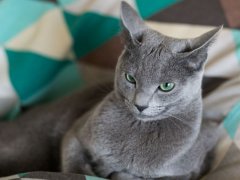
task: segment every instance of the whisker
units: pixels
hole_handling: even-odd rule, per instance
[[[181,130],[181,128],[179,124],[177,123],[172,119],[171,120],[176,127]]]
[[[178,129],[181,129],[180,125],[175,121],[173,120],[176,119],[180,121],[180,122],[187,126],[191,128],[191,126],[185,121],[181,118],[167,112],[163,112],[166,113],[167,116],[174,118],[175,119],[171,119],[171,120]],[[163,106],[156,106],[153,108],[152,106],[152,111],[153,109],[152,113],[156,111],[155,110],[163,110],[166,108]],[[130,108],[131,107],[131,103],[127,100],[125,100],[125,104],[128,105],[126,106]]]
[[[174,118],[179,120],[180,121],[184,124],[188,126],[189,128],[190,126],[190,125],[182,119],[171,114],[167,113],[167,115]]]

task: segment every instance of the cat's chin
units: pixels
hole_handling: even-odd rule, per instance
[[[165,116],[160,115],[150,116],[139,114],[135,114],[137,115],[134,115],[137,120],[140,120],[146,122],[150,121],[154,121],[164,119]]]

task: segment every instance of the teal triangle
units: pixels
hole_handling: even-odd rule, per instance
[[[170,6],[175,4],[181,1],[182,0],[136,0],[137,5],[140,13],[143,18],[147,18],[154,14],[155,13],[167,8]]]
[[[63,15],[67,26],[73,38],[74,37],[75,37],[77,33],[77,30],[79,29],[78,25],[79,27],[78,22],[79,16],[76,15],[68,12],[67,11],[63,11]]]
[[[19,52],[10,50],[6,50],[8,58],[9,64],[9,74],[11,82],[17,93],[20,99],[23,104],[28,104],[30,100],[38,94],[41,90],[49,85],[63,68],[71,62],[67,61],[59,61],[43,56],[34,53],[28,52]]]
[[[55,7],[57,7],[52,3],[50,3],[46,1],[26,0],[4,0],[0,2],[0,20],[1,28],[0,39],[0,43],[2,44],[6,42],[10,39],[17,35],[20,32],[38,20],[46,11],[50,10]]]
[[[119,32],[120,28],[120,26],[119,19],[113,17],[107,16],[92,12],[88,12],[80,15],[78,16],[74,14],[72,14],[68,12],[64,12],[65,21],[74,40],[74,45],[73,47],[74,51],[78,58],[82,57],[88,53],[102,45],[105,42],[110,39]]]

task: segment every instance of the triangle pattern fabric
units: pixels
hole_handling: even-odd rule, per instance
[[[105,16],[92,12],[85,13],[79,16],[69,13],[65,11],[64,14],[65,20],[73,39],[75,40],[73,46],[74,52],[78,58],[85,56],[85,55],[101,45],[108,40],[118,33],[120,29],[120,24],[118,19],[109,16]]]
[[[36,93],[38,93],[42,89],[47,86],[51,83],[58,73],[70,62],[66,61],[57,61],[48,57],[39,55],[29,52],[21,52],[9,50],[6,50],[7,55],[9,64],[9,74],[12,84],[14,88],[17,92],[21,101],[24,105],[32,103],[30,99],[34,97]]]
[[[181,1],[183,0],[160,0],[162,1],[156,0],[152,0],[150,4],[149,1],[150,0],[136,0],[137,5],[140,13],[143,18],[148,18],[157,12],[161,11]]]
[[[0,43],[3,44],[5,43],[29,26],[37,20],[46,12],[56,7],[51,3],[37,1],[27,0],[2,0],[0,4],[0,20],[1,28],[0,39]],[[19,20],[16,20],[16,16],[17,18]]]
[[[115,17],[118,18],[119,18],[120,14],[120,5],[121,1],[107,1],[106,3],[106,0],[95,0],[91,1],[87,0],[76,0],[71,3],[72,4],[67,5],[64,7],[65,11],[78,15],[82,14],[86,12],[94,12],[102,15]],[[135,0],[124,0],[127,2],[133,7],[135,7],[137,10]]]
[[[55,60],[63,60],[66,56],[72,45],[72,38],[65,23],[62,13],[61,9],[53,9],[45,13],[40,19],[20,33],[12,39],[6,43],[5,47],[12,50],[19,51],[29,51],[53,58]]]

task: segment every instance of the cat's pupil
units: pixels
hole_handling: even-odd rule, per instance
[[[171,86],[171,84],[169,83],[165,83],[165,87],[167,88]]]

